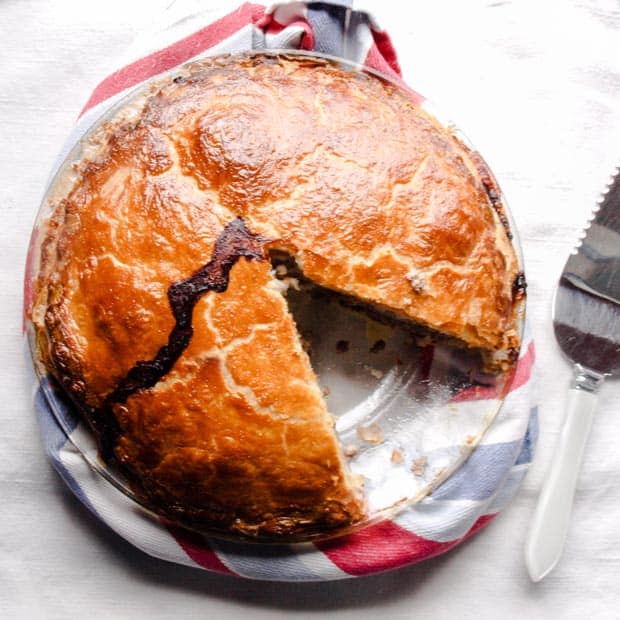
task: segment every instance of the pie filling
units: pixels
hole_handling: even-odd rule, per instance
[[[481,359],[480,366],[491,374],[496,374],[505,369],[504,357],[498,358],[497,352],[479,347],[472,347],[469,343],[398,314],[393,310],[367,300],[322,286],[305,276],[294,256],[284,250],[269,248],[268,253],[273,269],[273,274],[283,294],[289,297],[288,290],[293,289],[295,295],[306,294],[317,300],[336,303],[345,308],[361,313],[376,322],[393,328],[398,327],[412,336],[412,342],[435,343],[440,342],[450,346],[469,349],[473,353],[479,355]],[[515,300],[525,294],[525,280],[522,272],[519,272],[513,286]],[[506,352],[506,358],[511,365],[518,354],[518,350],[512,349]],[[290,312],[295,316],[294,308],[289,307]]]

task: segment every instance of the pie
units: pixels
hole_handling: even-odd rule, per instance
[[[283,293],[280,264],[291,263],[304,279],[394,320],[421,326],[506,361],[520,348],[515,315],[524,287],[496,184],[479,156],[426,112],[406,90],[366,73],[347,70],[332,61],[294,55],[249,54],[200,60],[140,91],[92,131],[78,161],[63,169],[49,198],[51,213],[42,242],[32,315],[39,357],[47,370],[65,390],[95,432],[103,459],[123,473],[142,503],[167,520],[190,527],[252,537],[294,537],[336,531],[365,519],[363,483],[349,471],[322,393]]]

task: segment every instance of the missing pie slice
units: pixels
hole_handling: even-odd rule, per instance
[[[61,174],[50,197],[52,212],[43,242],[32,317],[40,360],[71,397],[96,433],[104,460],[121,469],[144,504],[174,522],[195,528],[253,536],[287,537],[342,529],[365,518],[361,482],[349,473],[324,400],[269,259],[270,251],[292,258],[304,278],[399,320],[415,323],[509,360],[520,347],[515,315],[523,284],[495,185],[481,160],[416,104],[405,91],[370,75],[343,70],[330,61],[296,56],[248,55],[197,61],[128,102],[93,132],[80,160]]]

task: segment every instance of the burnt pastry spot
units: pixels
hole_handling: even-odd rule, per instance
[[[524,297],[526,291],[527,285],[524,272],[519,272],[516,276],[513,285],[512,289],[513,293],[513,299],[517,300]]]
[[[230,271],[236,262],[243,257],[249,260],[264,260],[264,245],[267,240],[248,231],[242,219],[238,217],[226,226],[216,241],[212,259],[204,266],[187,279],[173,283],[168,290],[168,299],[176,323],[169,336],[168,343],[161,347],[153,360],[138,361],[107,399],[113,403],[123,403],[134,393],[154,386],[162,377],[166,375],[189,344],[193,334],[192,317],[194,307],[203,294],[209,291],[224,292],[228,287]]]
[[[492,205],[498,216],[500,221],[506,232],[508,239],[512,239],[513,235],[510,229],[509,223],[496,185],[489,177],[482,177],[483,186]]]
[[[501,191],[496,181],[486,163],[478,153],[467,148],[470,158],[478,172],[480,180],[492,206],[496,213],[502,225],[506,232],[508,239],[512,239],[513,235],[510,229],[510,225],[501,198]]]
[[[105,460],[111,457],[114,443],[119,431],[118,424],[111,410],[113,405],[125,403],[129,397],[136,393],[154,386],[168,373],[190,343],[193,333],[192,318],[194,306],[207,291],[219,293],[227,290],[231,269],[241,257],[251,260],[264,260],[266,239],[249,231],[241,218],[237,218],[226,226],[217,239],[211,260],[188,278],[174,283],[169,287],[167,295],[172,312],[175,319],[175,324],[169,335],[167,344],[161,347],[153,359],[137,361],[106,399],[103,406],[92,412],[93,424],[102,441],[102,455]]]

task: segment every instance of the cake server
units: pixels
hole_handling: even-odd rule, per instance
[[[548,474],[544,482],[527,538],[525,554],[527,568],[533,581],[539,581],[553,569],[561,555],[569,525],[572,502],[583,455],[597,400],[597,394],[606,376],[617,374],[620,370],[620,168],[613,178],[597,208],[581,243],[568,259],[561,275],[555,295],[553,323],[556,338],[563,353],[573,364],[574,376],[568,394],[565,420],[557,443]]]

